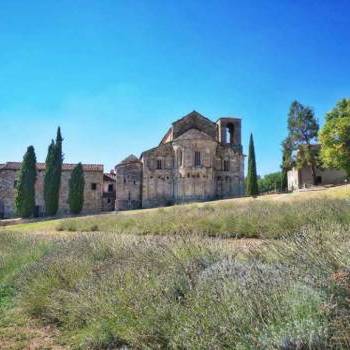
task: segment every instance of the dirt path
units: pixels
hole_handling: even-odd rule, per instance
[[[15,325],[10,325],[7,327],[0,329],[0,350],[66,350],[70,347],[64,347],[56,343],[56,340],[59,335],[58,330],[53,326],[44,326],[46,327],[39,326],[39,322],[28,320],[28,324],[19,326]]]

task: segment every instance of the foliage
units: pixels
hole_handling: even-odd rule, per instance
[[[301,144],[310,144],[317,138],[317,134],[319,129],[318,123],[311,108],[303,105],[297,101],[293,101],[290,107],[288,118],[288,126],[289,136],[292,143],[294,147],[294,149]]]
[[[48,230],[52,221],[27,224],[25,234],[0,232],[0,341],[4,344],[16,344],[12,348],[29,348],[28,331],[35,320],[40,320],[41,328],[49,329],[58,328],[58,332],[49,335],[64,347],[75,349],[141,348],[156,349],[344,349],[350,346],[349,302],[350,292],[350,217],[349,202],[341,199],[322,198],[320,194],[315,199],[295,200],[291,194],[287,202],[245,199],[227,204],[223,202],[203,205],[189,205],[138,213],[126,213],[57,220],[77,233],[35,234],[40,224]],[[228,233],[256,233],[259,237],[276,239],[250,240],[217,239]],[[77,231],[95,230],[97,226],[101,232],[83,233]]]
[[[246,194],[251,196],[255,196],[259,193],[257,177],[256,163],[253,136],[251,133],[249,143],[248,164],[248,170],[246,184]]]
[[[116,235],[112,233],[78,233],[73,236],[44,238],[33,235],[10,234],[2,233],[0,237],[0,252],[5,254],[4,264],[5,272],[0,277],[0,283],[12,289],[10,300],[2,311],[4,316],[16,307],[34,319],[41,319],[44,325],[59,327],[62,345],[75,349],[140,348],[157,349],[333,349],[349,348],[350,343],[349,306],[347,301],[350,296],[349,251],[350,234],[349,227],[341,222],[331,222],[327,220],[295,229],[294,234],[277,241],[264,242],[254,248],[242,249],[231,241],[198,238],[194,235],[188,236],[148,236]],[[18,252],[24,252],[26,257],[21,261]]]
[[[17,181],[16,188],[16,198],[15,202],[18,215],[25,218],[30,217],[34,214],[35,206],[35,184],[37,175],[36,170],[36,157],[35,152],[33,146],[29,146],[23,158],[23,160]]]
[[[350,176],[350,99],[343,99],[338,102],[335,108],[326,115],[326,121],[320,133],[321,151],[321,157],[324,164],[331,167],[345,170],[349,178]]]
[[[181,235],[186,236],[190,235],[223,238],[253,238],[274,239],[291,234],[303,226],[311,224],[316,225],[320,222],[340,222],[344,224],[350,224],[350,204],[342,199],[326,199],[317,197],[317,198],[303,201],[289,202],[270,201],[266,200],[258,201],[249,200],[249,202],[223,204],[219,206],[210,204],[202,206],[198,205],[188,206],[177,206],[165,209],[159,209],[150,212],[114,214],[91,217],[72,218],[59,220],[56,224],[56,230],[74,232],[99,231],[112,232],[116,234],[147,235],[168,235],[172,236]],[[55,230],[55,228],[43,222],[41,231]],[[31,228],[26,226],[25,231]]]
[[[258,179],[258,185],[260,193],[273,192],[277,192],[281,191],[282,187],[282,172],[275,172],[273,173],[267,174],[263,177]]]
[[[295,164],[294,163],[292,155],[293,153],[293,146],[290,137],[287,137],[282,143],[282,153],[281,174],[281,191],[286,191],[288,188],[288,179],[287,175],[288,171],[292,169]]]
[[[46,211],[47,215],[51,216],[56,215],[58,209],[59,201],[59,195],[61,178],[63,158],[62,151],[62,138],[60,129],[59,127],[57,131],[56,144],[53,140],[49,146],[46,161],[46,166],[44,182],[44,196]]]
[[[288,166],[294,163],[290,158],[291,151],[296,151],[297,153],[296,165],[300,168],[306,165],[311,167],[314,185],[316,182],[316,175],[317,159],[316,154],[311,145],[316,141],[319,128],[318,122],[314,115],[313,111],[310,107],[304,106],[297,101],[293,101],[290,107],[288,118],[288,136],[284,143],[284,151],[283,155],[285,159],[283,162],[283,167],[285,171],[288,170]]]
[[[84,198],[84,188],[85,184],[83,168],[81,163],[78,163],[72,172],[71,177],[69,181],[69,194],[68,201],[71,213],[75,214],[79,214],[83,208]]]

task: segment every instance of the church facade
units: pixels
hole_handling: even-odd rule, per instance
[[[116,191],[115,210],[122,210],[165,206],[180,203],[228,198],[242,196],[244,192],[244,158],[241,141],[241,118],[221,118],[214,122],[194,111],[174,122],[157,147],[143,152],[139,158],[132,154],[115,167]]]

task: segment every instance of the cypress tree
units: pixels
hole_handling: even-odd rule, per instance
[[[74,214],[79,214],[83,208],[84,198],[84,188],[85,184],[83,168],[81,163],[78,163],[72,172],[71,177],[69,181],[69,192],[68,201],[71,213]]]
[[[248,170],[246,187],[246,191],[247,195],[254,196],[258,195],[259,192],[258,187],[257,176],[256,165],[255,152],[254,145],[253,136],[251,133],[249,143],[248,165]]]
[[[56,143],[56,161],[57,173],[56,184],[59,188],[61,181],[61,177],[63,160],[62,145],[63,140],[60,127],[59,126],[57,130]]]
[[[15,202],[17,214],[21,217],[25,218],[30,217],[34,214],[35,206],[35,184],[37,176],[36,165],[36,158],[35,151],[33,146],[29,146],[23,158],[23,160],[17,181],[16,190],[16,197]]]
[[[45,163],[46,164],[45,168],[44,187],[44,197],[46,213],[48,215],[53,215],[56,213],[55,208],[55,201],[53,177],[54,177],[55,157],[55,144],[53,140],[52,141],[48,148],[48,151]]]
[[[55,168],[53,181],[54,187],[54,203],[53,212],[52,216],[56,214],[59,206],[59,195],[61,182],[62,168],[63,160],[62,147],[62,143],[63,139],[61,135],[61,131],[59,126],[57,132],[56,141],[54,150],[55,156]]]
[[[60,127],[58,127],[56,140],[56,144],[53,139],[48,149],[48,152],[46,160],[46,166],[44,184],[44,197],[46,209],[46,213],[51,216],[56,215],[58,209],[59,203],[59,195],[61,179],[62,167],[63,160],[62,149],[62,143],[63,139],[61,135]]]

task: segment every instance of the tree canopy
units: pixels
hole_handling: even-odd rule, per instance
[[[326,119],[325,124],[321,130],[319,137],[321,145],[321,159],[326,166],[345,170],[349,178],[350,176],[350,99],[341,99],[330,112],[326,114]]]
[[[316,181],[317,154],[313,150],[312,146],[317,140],[319,128],[319,124],[311,108],[303,105],[297,101],[292,101],[288,115],[288,135],[286,139],[283,143],[283,156],[284,158],[282,166],[284,171],[290,170],[288,168],[294,165],[300,168],[306,165],[311,167],[314,185]],[[293,159],[293,151],[296,151],[297,157]]]
[[[277,191],[281,191],[282,187],[282,172],[276,172],[268,174],[258,179],[258,184],[260,194],[261,193],[273,192]]]

